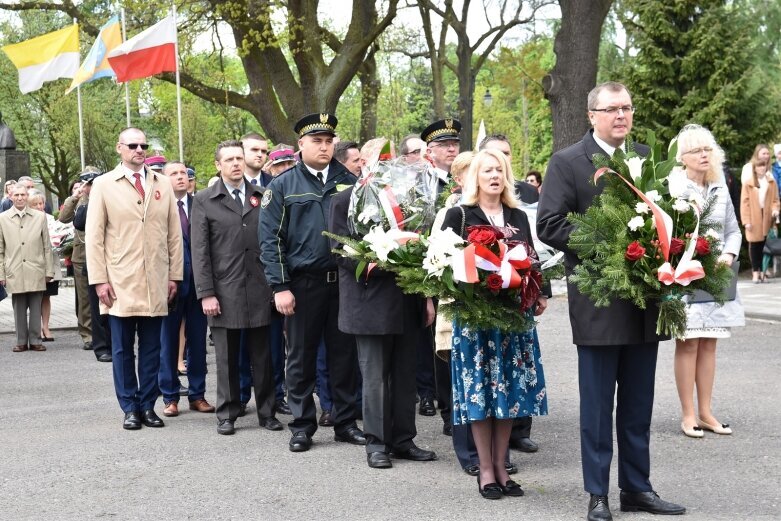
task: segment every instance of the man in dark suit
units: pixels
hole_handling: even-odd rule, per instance
[[[358,281],[355,276],[357,262],[341,257],[336,260],[339,264],[339,328],[342,332],[355,335],[363,382],[363,416],[368,466],[372,468],[390,468],[392,464],[389,456],[417,461],[432,461],[437,458],[435,452],[418,448],[413,441],[416,435],[415,420],[416,373],[409,369],[416,363],[418,336],[433,323],[435,315],[433,301],[412,295],[405,295],[396,283],[394,274],[378,269],[373,270],[370,277],[365,272]],[[347,219],[351,190],[345,189],[333,198],[329,228],[333,233],[344,236],[350,235]]]
[[[263,274],[256,234],[262,190],[259,186],[250,184],[244,177],[244,151],[239,141],[225,141],[218,145],[215,154],[215,165],[220,173],[220,180],[208,188],[196,194],[192,210],[192,245],[193,267],[196,292],[211,329],[215,345],[217,372],[217,412],[219,434],[230,435],[235,432],[234,424],[241,410],[239,378],[239,351],[242,335],[250,355],[259,425],[269,430],[282,430],[283,426],[274,416],[274,390],[269,343],[270,306],[271,292]]]
[[[178,376],[178,359],[180,336],[180,326],[184,323],[187,346],[187,372],[189,409],[204,413],[212,413],[216,409],[205,400],[206,376],[206,344],[207,322],[196,295],[192,267],[190,219],[193,197],[187,193],[188,181],[187,168],[183,162],[173,161],[166,164],[163,168],[163,173],[170,179],[176,201],[182,231],[183,249],[183,280],[179,287],[176,301],[163,321],[161,332],[161,358],[158,382],[164,402],[163,414],[168,417],[178,416],[179,391],[181,386]]]
[[[317,347],[322,337],[325,341],[333,402],[332,416],[335,441],[364,445],[367,441],[356,424],[356,350],[353,338],[339,331],[337,325],[339,300],[337,266],[328,239],[322,235],[328,223],[331,199],[339,187],[348,188],[355,183],[355,177],[333,158],[334,139],[337,117],[326,113],[304,115],[293,128],[299,136],[301,162],[273,179],[263,196],[261,219],[257,230],[266,277],[274,292],[274,303],[277,310],[287,317],[288,351],[286,374],[288,402],[294,418],[289,424],[292,435],[288,448],[293,452],[309,451],[318,426],[313,395],[315,381]]]
[[[684,507],[664,501],[653,491],[650,481],[650,460],[649,447],[655,373],[659,336],[654,332],[658,311],[653,305],[643,311],[627,301],[615,300],[608,307],[598,308],[572,284],[567,285],[573,339],[578,352],[580,407],[581,451],[585,490],[591,494],[587,519],[591,521],[613,519],[608,506],[609,475],[613,449],[612,420],[615,394],[617,398],[616,421],[621,511],[645,511],[657,514],[683,514]],[[612,155],[616,148],[625,148],[625,140],[631,129],[634,109],[629,91],[619,83],[609,82],[596,86],[588,95],[588,116],[593,128],[578,143],[553,154],[543,184],[537,215],[537,229],[540,240],[564,252],[566,271],[570,275],[580,260],[567,245],[573,226],[567,219],[568,212],[584,213],[602,189],[602,185],[593,185],[592,178],[596,169],[592,161],[595,154]],[[647,155],[648,147],[636,144],[638,154]]]

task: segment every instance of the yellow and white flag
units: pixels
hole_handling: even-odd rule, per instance
[[[45,34],[23,42],[2,47],[2,51],[6,53],[18,70],[20,91],[24,94],[40,89],[44,82],[52,81],[61,78],[73,78],[78,70],[80,61],[79,48],[78,25],[74,24],[64,29]]]

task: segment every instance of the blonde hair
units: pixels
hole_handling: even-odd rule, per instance
[[[468,174],[469,168],[474,158],[474,152],[470,151],[466,151],[457,155],[450,167],[450,174],[454,179],[458,178],[461,182],[459,184],[463,186],[466,174]]]
[[[677,147],[676,160],[681,163],[684,153],[697,148],[704,147],[709,147],[712,149],[709,156],[710,167],[704,178],[706,183],[712,183],[717,181],[724,180],[723,167],[725,156],[723,149],[717,143],[711,132],[706,128],[697,124],[684,125],[677,137]]]
[[[28,208],[39,201],[45,205],[45,198],[44,193],[36,189],[30,189],[28,192],[28,197],[27,202]]]
[[[511,208],[516,208],[520,205],[515,195],[514,184],[514,179],[511,166],[505,155],[501,151],[494,149],[486,149],[475,154],[470,166],[468,174],[463,185],[463,191],[462,204],[470,206],[478,204],[479,187],[478,174],[486,161],[492,158],[498,161],[504,175],[504,188],[501,195],[501,200],[502,204]]]

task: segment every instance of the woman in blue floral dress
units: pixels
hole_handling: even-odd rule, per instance
[[[453,401],[453,425],[470,423],[478,454],[480,470],[478,481],[480,495],[489,499],[498,499],[504,495],[521,496],[524,491],[509,477],[504,465],[514,418],[547,414],[547,397],[538,339],[535,328],[525,333],[502,331],[499,324],[491,330],[476,329],[456,321],[453,326],[451,362]],[[466,229],[473,225],[490,225],[504,228],[510,232],[512,241],[525,241],[531,246],[532,236],[527,217],[518,207],[518,202],[514,195],[512,171],[509,163],[500,151],[484,150],[475,155],[464,188],[462,206],[448,210],[442,228],[450,228],[466,238]],[[547,299],[542,295],[537,301],[533,314],[540,315],[547,308]]]

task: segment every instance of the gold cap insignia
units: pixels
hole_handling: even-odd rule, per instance
[[[452,128],[453,124],[453,119],[445,119],[445,125],[448,129]]]
[[[320,122],[324,124],[328,122],[328,114],[321,113],[320,116]]]

